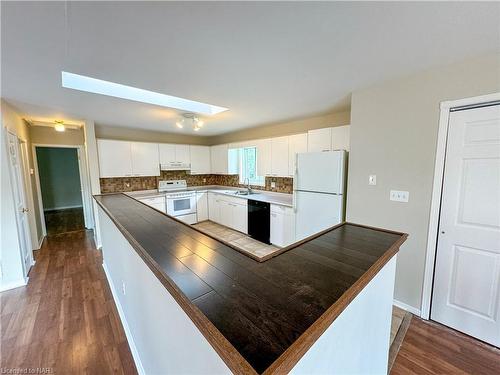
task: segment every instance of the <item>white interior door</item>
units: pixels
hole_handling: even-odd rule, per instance
[[[14,197],[14,203],[16,211],[16,218],[18,230],[18,237],[21,250],[21,254],[23,262],[23,272],[25,277],[26,277],[33,262],[31,249],[32,249],[28,219],[28,206],[26,198],[26,194],[24,188],[23,174],[21,162],[20,148],[19,141],[16,135],[8,133],[9,152],[12,186]]]
[[[500,300],[499,296],[500,272],[500,105],[454,112],[450,114],[438,240],[431,314],[432,319],[494,345],[500,346]]]

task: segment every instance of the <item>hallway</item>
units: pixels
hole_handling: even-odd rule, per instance
[[[101,265],[101,254],[95,248],[91,231],[78,231],[62,235],[55,235],[47,238],[38,254],[35,265],[29,275],[30,279],[28,286],[11,290],[0,294],[1,313],[1,349],[0,368],[28,369],[33,368],[49,368],[47,373],[62,374],[136,374],[135,367],[127,341]]]
[[[81,230],[85,230],[84,216],[83,209],[81,206],[76,208],[62,209],[58,210],[46,211],[44,213],[45,223],[47,232],[47,236],[52,236],[58,234]]]

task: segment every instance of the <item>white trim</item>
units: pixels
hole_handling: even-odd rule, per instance
[[[38,250],[41,249],[42,246],[45,238],[45,236],[41,236],[41,237],[38,242]]]
[[[417,316],[420,316],[421,314],[421,310],[419,310],[419,309],[394,299],[393,301],[393,305],[411,313]]]
[[[448,131],[448,126],[450,110],[455,107],[471,105],[496,101],[500,101],[500,93],[491,94],[456,100],[440,102],[440,113],[435,163],[433,185],[428,231],[424,277],[420,317],[426,319],[430,319],[430,311],[433,281],[436,251],[440,208],[441,202],[442,184],[445,161],[446,142]]]
[[[13,289],[21,287],[26,286],[29,280],[29,277],[27,277],[19,280],[13,281],[5,284],[1,284],[0,287],[0,292],[2,292]]]
[[[47,232],[45,223],[43,203],[41,193],[41,187],[39,175],[38,163],[36,149],[37,147],[60,148],[71,148],[77,150],[77,154],[80,180],[82,199],[82,205],[84,212],[85,227],[89,229],[94,229],[94,224],[92,218],[91,209],[90,205],[92,201],[91,194],[89,187],[90,185],[86,168],[86,153],[84,151],[85,146],[83,145],[44,144],[33,143],[32,148],[34,168],[37,194],[39,203],[39,210],[41,219],[43,236],[47,236]],[[66,208],[73,208],[69,206]]]
[[[112,293],[113,299],[117,308],[118,313],[123,326],[128,343],[138,372],[141,375],[145,375],[145,371],[142,365],[140,357],[131,332],[129,327],[117,293],[111,277],[110,277],[105,261],[102,265],[109,285]]]

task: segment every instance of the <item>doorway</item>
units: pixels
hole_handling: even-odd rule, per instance
[[[437,238],[430,318],[500,348],[500,102],[476,106],[452,109],[448,118],[440,208],[437,232]]]
[[[47,236],[76,231],[85,230],[85,196],[82,181],[82,171],[80,164],[79,147],[48,146],[34,145],[36,163],[37,181],[41,215],[43,221],[44,231]]]

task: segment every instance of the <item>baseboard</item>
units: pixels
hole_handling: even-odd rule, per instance
[[[0,292],[2,292],[20,287],[27,285],[29,278],[27,277],[19,280],[13,281],[5,284],[1,284],[0,287]]]
[[[141,375],[145,375],[145,373],[139,354],[129,327],[123,310],[119,301],[117,292],[108,271],[106,264],[103,261],[103,267],[108,283],[110,287],[115,304],[116,305],[121,322],[124,329],[127,340],[138,372]]]
[[[35,250],[37,250],[41,249],[41,248],[43,244],[43,242],[46,236],[44,235],[43,234],[39,240],[38,247],[39,248]]]
[[[421,313],[421,310],[409,305],[394,299],[393,302],[394,305],[415,315],[420,317]]]
[[[62,210],[76,208],[83,208],[83,206],[81,205],[74,205],[70,206],[54,207],[48,208],[44,208],[44,212],[48,212],[53,211]]]

